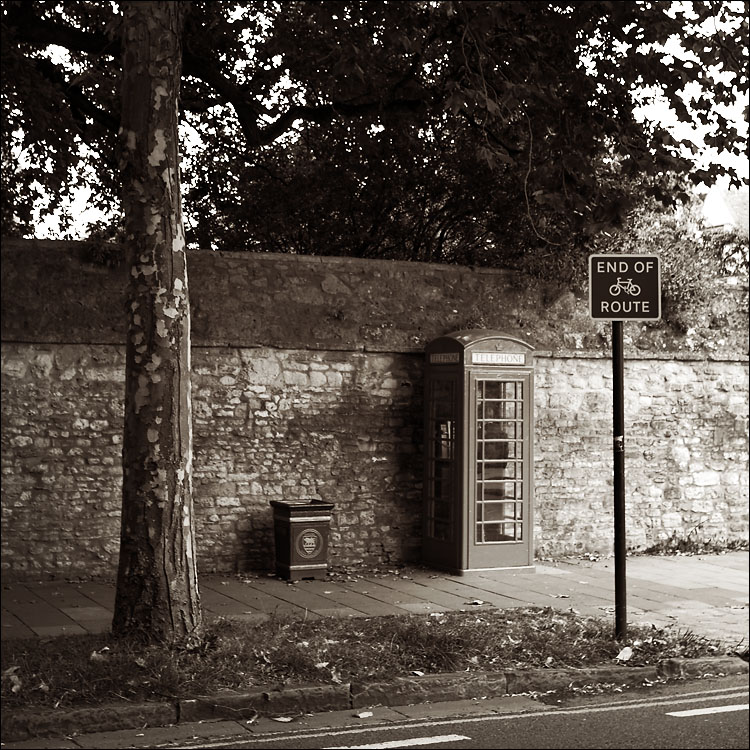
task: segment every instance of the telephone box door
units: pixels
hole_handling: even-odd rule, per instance
[[[423,552],[426,560],[450,569],[460,568],[461,530],[461,481],[462,477],[461,464],[461,403],[462,397],[461,378],[455,373],[447,372],[443,375],[435,375],[427,380],[427,393],[428,405],[425,426],[426,459]]]
[[[470,376],[468,419],[469,427],[467,439],[468,457],[464,496],[468,499],[465,533],[466,569],[530,566],[533,561],[532,533],[533,527],[531,494],[532,490],[531,419],[532,378],[529,372],[505,372],[473,372]]]
[[[458,573],[474,570],[529,567],[533,565],[533,455],[533,365],[530,344],[493,330],[469,329],[444,335],[428,343],[425,385],[425,450],[423,560],[429,564]]]

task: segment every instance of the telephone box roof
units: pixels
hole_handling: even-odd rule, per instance
[[[438,346],[440,341],[450,340],[460,344],[463,348],[467,348],[488,340],[501,340],[513,344],[520,345],[530,350],[535,349],[532,345],[522,340],[497,330],[489,329],[466,329],[445,334],[435,339],[428,344],[429,347]]]

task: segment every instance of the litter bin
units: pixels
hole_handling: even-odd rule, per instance
[[[331,514],[334,504],[312,500],[290,501],[270,500],[273,510],[276,571],[279,576],[287,579],[324,577],[327,573],[328,542]]]

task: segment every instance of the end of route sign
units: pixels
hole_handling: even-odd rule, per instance
[[[657,320],[661,318],[661,283],[660,260],[657,255],[631,255],[618,254],[614,255],[589,255],[589,310],[591,318],[601,320]]]

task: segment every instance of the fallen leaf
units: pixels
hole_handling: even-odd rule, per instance
[[[19,693],[22,687],[22,682],[16,673],[21,669],[17,666],[13,666],[3,671],[2,674],[3,679],[9,680],[11,684],[11,689],[13,693]]]
[[[633,653],[632,648],[626,645],[615,658],[618,661],[627,661],[632,657]]]

